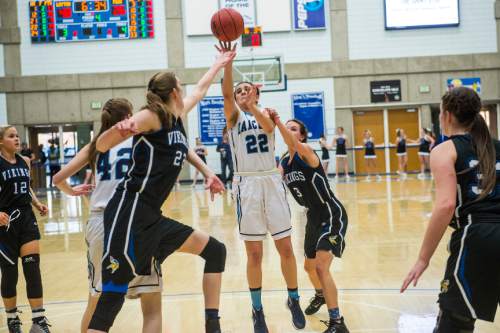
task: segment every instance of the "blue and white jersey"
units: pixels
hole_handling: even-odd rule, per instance
[[[275,139],[274,132],[270,134],[266,133],[260,126],[255,118],[252,114],[239,110],[238,120],[234,126],[228,131],[234,169],[235,173],[242,172],[254,172],[269,171],[276,168],[275,151]]]
[[[96,162],[95,179],[95,187],[90,200],[90,210],[102,210],[106,207],[114,192],[117,186],[125,177],[128,171],[129,163],[131,158],[133,137],[132,137],[112,148],[105,153],[98,154]]]

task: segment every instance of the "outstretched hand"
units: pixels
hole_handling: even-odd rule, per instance
[[[90,194],[94,188],[95,186],[91,184],[83,184],[79,185],[72,187],[73,193],[74,196],[78,196]]]
[[[134,135],[138,133],[138,129],[137,125],[133,119],[129,118],[121,121],[117,123],[112,127],[117,130],[122,137],[126,137],[130,135]]]
[[[415,264],[408,274],[401,287],[400,292],[403,293],[413,281],[414,288],[417,284],[419,279],[423,273],[427,268],[429,264],[429,263],[424,261],[424,260],[419,259]]]
[[[264,108],[263,111],[267,113],[269,117],[275,124],[280,121],[280,117],[276,109],[270,108]]]
[[[218,51],[219,53],[216,58],[216,62],[214,62],[222,67],[224,67],[232,62],[236,56],[236,49],[237,43],[231,46],[231,42],[225,42],[219,41],[219,46],[215,45],[215,47]]]
[[[205,189],[210,190],[211,198],[212,201],[214,201],[215,194],[223,193],[225,191],[225,187],[222,181],[214,174],[210,175],[206,179]]]

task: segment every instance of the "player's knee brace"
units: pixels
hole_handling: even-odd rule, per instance
[[[41,276],[40,269],[40,258],[39,254],[31,254],[21,258],[22,262],[23,270],[26,282],[27,296],[30,299],[43,297],[43,292]]]
[[[0,269],[1,271],[1,296],[4,298],[11,298],[16,296],[17,294],[16,290],[18,278],[18,268],[17,263],[14,265],[8,265],[10,264],[1,265]]]
[[[101,331],[108,332],[113,324],[116,317],[123,305],[125,297],[125,294],[120,293],[108,292],[103,292],[100,297],[93,315],[88,328]]]
[[[437,320],[436,326],[433,333],[473,333],[474,329],[475,320],[471,318],[467,317],[445,310],[441,310]]]
[[[214,238],[210,236],[208,243],[200,254],[200,256],[206,260],[205,266],[204,273],[221,273],[225,270],[226,253],[226,249],[225,245]]]

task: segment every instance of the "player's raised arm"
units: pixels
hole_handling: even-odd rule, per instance
[[[288,147],[290,155],[293,155],[295,152],[310,165],[316,165],[319,163],[319,159],[310,146],[306,143],[300,141],[299,137],[305,136],[301,139],[304,140],[308,137],[306,133],[302,133],[300,128],[301,124],[293,120],[288,121],[286,125],[281,122],[279,114],[273,109],[265,109],[269,114],[271,120],[275,123],[283,138]]]
[[[205,97],[208,90],[218,72],[228,64],[232,63],[232,61],[236,55],[235,49],[236,45],[231,49],[222,47],[222,42],[220,48],[216,46],[216,47],[219,52],[213,64],[210,68],[198,82],[193,91],[190,95],[184,98],[184,108],[183,113],[184,115],[193,109],[196,104],[197,104]]]
[[[222,84],[222,92],[224,99],[224,112],[227,124],[228,129],[232,128],[235,124],[237,120],[238,114],[238,109],[234,97],[233,84],[234,86],[233,77],[233,61],[231,60],[224,68],[224,72]],[[230,43],[225,43],[221,42],[221,46],[226,50],[231,47]]]
[[[245,99],[243,103],[245,107],[255,118],[258,123],[262,128],[265,132],[269,134],[273,132],[275,127],[275,123],[270,119],[267,109],[261,110],[257,104],[257,88],[252,86],[250,91]]]
[[[120,121],[101,135],[96,142],[96,149],[100,152],[105,152],[134,135],[155,130],[159,130],[161,127],[161,123],[157,115],[151,111],[144,109],[127,119]]]

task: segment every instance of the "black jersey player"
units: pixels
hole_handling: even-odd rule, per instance
[[[105,242],[102,270],[102,293],[89,326],[89,332],[108,332],[123,303],[128,284],[135,275],[149,275],[152,259],[161,262],[174,251],[179,251],[199,255],[206,260],[203,281],[205,298],[206,332],[220,333],[218,312],[222,272],[224,271],[226,250],[222,243],[202,232],[194,230],[188,226],[163,216],[160,208],[172,190],[185,159],[203,166],[203,174],[208,177],[207,184],[215,192],[224,191],[224,186],[188,146],[181,118],[187,114],[205,95],[214,77],[225,64],[234,58],[235,52],[221,52],[214,64],[198,83],[192,95],[182,98],[183,90],[179,81],[173,73],[163,72],[156,74],[149,80],[146,106],[131,118],[123,121],[101,135],[97,142],[97,149],[103,152],[134,134],[132,160],[128,174],[117,189],[104,212]]]
[[[284,181],[297,202],[307,208],[307,219],[304,249],[306,258],[305,267],[310,279],[316,290],[316,294],[305,313],[310,315],[318,311],[322,304],[327,304],[330,319],[327,328],[323,333],[348,333],[339,309],[337,288],[329,270],[334,257],[341,257],[345,247],[345,237],[348,221],[346,212],[343,206],[334,195],[330,187],[319,158],[314,151],[307,143],[307,130],[302,122],[294,119],[290,120],[284,126],[275,110],[270,110],[270,116],[276,124],[288,147],[288,154],[281,160],[280,165],[283,172]]]
[[[1,293],[7,315],[7,325],[10,333],[21,332],[21,322],[18,317],[16,304],[17,296],[16,290],[18,278],[18,258],[21,258],[26,284],[27,296],[33,313],[33,325],[30,332],[36,333],[49,332],[49,326],[43,310],[43,294],[40,267],[39,243],[40,235],[36,219],[31,206],[32,205],[44,216],[48,211],[47,207],[38,200],[30,187],[30,159],[17,154],[20,145],[18,133],[14,126],[0,127],[0,256],[1,284]]]
[[[441,105],[440,122],[443,133],[451,138],[431,151],[431,167],[436,183],[436,193],[435,206],[421,248],[417,262],[404,281],[401,291],[405,290],[411,282],[416,283],[429,264],[431,258],[449,225],[454,229],[449,245],[449,256],[439,297],[440,311],[434,332],[439,333],[461,332],[466,333],[473,332],[476,318],[493,322],[500,298],[500,142],[491,138],[487,124],[480,114],[482,102],[476,92],[469,88],[461,87],[452,89],[443,96]]]

